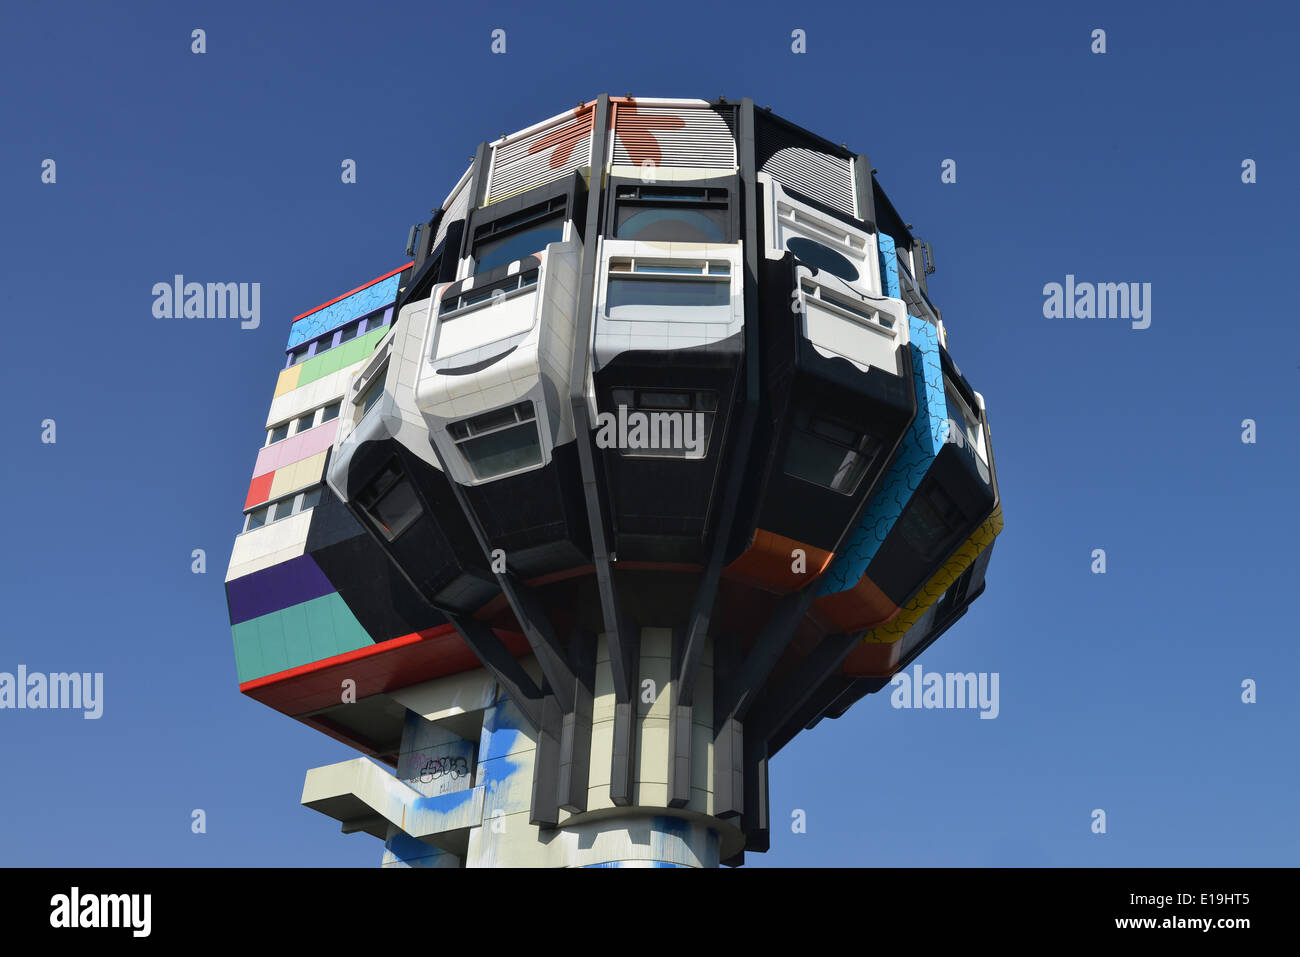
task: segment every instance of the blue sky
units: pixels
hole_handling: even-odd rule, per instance
[[[106,713],[0,711],[0,865],[378,865],[381,844],[297,805],[305,770],[355,753],[238,694],[222,581],[291,317],[401,263],[407,229],[447,195],[477,145],[600,94],[751,97],[807,128],[870,155],[888,195],[937,253],[930,294],[943,309],[954,357],[988,402],[1006,519],[983,598],[922,660],[927,670],[1000,673],[1000,712],[895,710],[881,693],[797,739],[772,762],[772,851],[749,865],[1295,865],[1299,856],[1296,567],[1300,349],[1292,299],[1300,139],[1292,114],[1300,13],[1266,5],[1081,4],[653,4],[69,4],[13,0],[0,11],[0,286],[9,354],[3,436],[6,545],[0,552],[0,671],[104,671]],[[150,287],[179,273],[198,281],[261,282],[262,326],[244,332],[234,320],[155,320]],[[1043,284],[1077,280],[1151,283],[1152,324],[1043,318]],[[207,575],[190,573],[191,549],[207,549]],[[507,30],[507,54],[489,53],[492,29]],[[193,28],[207,30],[207,54],[189,53]],[[207,811],[208,833],[190,833],[191,809]],[[1090,573],[1092,549],[1107,550],[1107,574]],[[340,184],[343,159],[357,160],[358,183]],[[1107,810],[1107,834],[1090,832],[1092,809]],[[1106,29],[1107,53],[1089,52],[1092,29]],[[792,29],[807,31],[807,54],[790,52]],[[807,834],[790,833],[792,810],[807,812]],[[57,183],[41,183],[42,159],[57,161]],[[57,444],[40,443],[45,418],[57,421]],[[1241,183],[1244,158],[1258,163],[1258,183]],[[940,183],[945,158],[957,160],[957,183]],[[1258,703],[1240,701],[1245,678],[1258,682]],[[1244,418],[1257,421],[1257,443],[1241,442]]]

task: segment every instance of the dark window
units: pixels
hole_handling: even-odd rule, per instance
[[[617,187],[614,232],[615,238],[645,241],[661,241],[723,243],[728,241],[728,195],[726,189],[627,185]]]
[[[361,408],[360,415],[364,416],[377,402],[382,396],[384,392],[385,376],[381,374],[376,376],[375,381],[369,386],[364,394],[358,402]]]
[[[924,482],[912,497],[899,519],[898,526],[904,542],[926,562],[937,562],[956,544],[954,538],[964,522],[965,517],[960,509],[935,481]]]
[[[805,295],[811,298],[816,298],[834,307],[886,328],[893,329],[894,319],[882,311],[876,312],[869,310],[861,300],[853,300],[847,296],[838,294],[824,286],[815,285],[806,281],[801,285]]]
[[[844,256],[829,247],[811,240],[802,238],[790,238],[787,243],[787,247],[801,263],[819,270],[823,270],[849,282],[857,281],[860,274],[852,262]]]
[[[336,402],[324,408],[322,416],[322,423],[335,419],[339,415],[341,403]]]
[[[548,202],[536,205],[516,214],[491,221],[475,228],[472,255],[475,264],[474,273],[480,273],[505,265],[542,250],[550,243],[562,241],[568,197],[558,196]]]
[[[606,314],[613,318],[624,318],[615,311],[625,307],[657,306],[674,307],[709,307],[722,310],[718,321],[725,322],[730,317],[730,286],[728,282],[640,278],[616,278],[611,274],[606,300]],[[691,271],[698,275],[701,271],[696,268]]]
[[[389,542],[396,539],[419,518],[422,509],[420,502],[410,482],[405,476],[398,461],[394,459],[357,495],[357,504],[376,525]]]
[[[948,435],[949,441],[960,444],[969,449],[982,460],[985,460],[982,423],[965,398],[945,377],[945,391],[948,410],[949,428],[953,434]]]
[[[717,393],[709,391],[612,389],[611,395],[618,428],[627,427],[627,435],[617,435],[617,447],[621,455],[687,459],[701,459],[707,457],[717,406]],[[627,410],[620,414],[620,407]]]
[[[494,297],[507,295],[518,290],[534,285],[538,282],[539,271],[534,269],[526,272],[510,276],[505,279],[492,282],[489,286],[467,290],[459,295],[443,299],[440,306],[440,316],[458,310],[489,301]]]
[[[453,423],[448,426],[449,433],[477,479],[489,479],[541,464],[541,449],[533,405],[529,400]]]
[[[942,624],[950,615],[962,605],[970,589],[976,565],[971,564],[936,602],[936,623]]]
[[[864,475],[881,450],[881,443],[872,436],[844,423],[813,415],[806,409],[796,413],[787,449],[785,471],[795,477],[846,495],[853,495]]]

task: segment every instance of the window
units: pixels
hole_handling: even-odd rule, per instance
[[[965,601],[970,589],[974,575],[975,565],[971,563],[954,583],[940,597],[935,604],[937,610],[936,621],[941,623],[948,619],[955,610]]]
[[[626,423],[627,434],[618,436],[617,446],[621,455],[685,459],[703,459],[708,452],[711,433],[717,409],[717,393],[709,391],[611,389],[611,396],[617,419]],[[627,409],[626,413],[620,413],[620,407]]]
[[[786,473],[845,495],[852,495],[869,467],[881,450],[881,442],[849,425],[811,414],[806,408],[796,412],[787,449],[785,468]]]
[[[359,323],[351,323],[343,328],[340,333],[339,344],[344,343],[356,337],[358,330]]]
[[[726,323],[731,320],[730,264],[723,262],[690,262],[623,259],[613,259],[611,263],[605,303],[606,316],[613,319]]]
[[[696,188],[672,186],[625,185],[617,187],[614,232],[615,238],[648,241],[726,243],[729,239],[728,191],[722,188]]]
[[[315,506],[320,502],[323,490],[323,486],[317,485],[258,507],[247,513],[244,531],[250,531],[298,513]]]
[[[949,413],[949,430],[957,430],[958,435],[949,435],[949,441],[958,442],[972,449],[981,461],[987,462],[984,444],[984,434],[980,420],[960,391],[953,387],[945,377],[945,391]]]
[[[495,298],[508,297],[515,293],[537,284],[539,271],[535,269],[508,277],[484,287],[466,290],[459,295],[442,300],[439,316],[485,303]]]
[[[374,380],[366,390],[357,400],[357,404],[361,410],[358,419],[366,414],[378,401],[383,396],[386,375],[381,371],[375,375]]]
[[[337,418],[340,412],[341,402],[337,401],[328,405],[304,414],[294,419],[289,420],[272,430],[269,430],[266,445],[271,445],[290,436],[295,435]]]
[[[299,347],[291,352],[289,365],[292,366],[298,364],[307,358],[311,351],[311,345],[307,344]]]
[[[926,562],[935,562],[942,558],[954,543],[953,539],[966,519],[961,510],[945,492],[936,481],[931,480],[923,483],[904,509],[898,521],[898,527],[904,542]]]
[[[542,460],[540,441],[532,402],[524,401],[503,409],[496,410],[450,424],[447,431],[477,479],[490,479],[540,465]]]
[[[375,524],[388,541],[394,541],[421,516],[422,506],[413,486],[405,475],[398,460],[394,458],[357,496],[357,504]]]
[[[827,246],[809,239],[795,237],[787,240],[787,247],[801,263],[819,270],[823,270],[848,282],[856,282],[860,277],[859,271],[849,259]]]
[[[801,285],[805,297],[810,300],[817,300],[830,306],[835,310],[880,326],[887,329],[893,329],[894,319],[884,312],[872,308],[864,301],[839,294],[821,285],[804,281]]]
[[[562,195],[512,215],[499,218],[477,227],[474,232],[472,254],[475,274],[505,265],[542,250],[550,243],[562,241],[567,207],[567,197]]]

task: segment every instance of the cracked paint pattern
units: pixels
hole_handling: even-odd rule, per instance
[[[858,636],[863,642],[878,643],[896,643],[956,581],[1001,532],[1004,526],[1000,503],[990,516],[952,556],[949,560],[922,588],[897,617],[886,624],[864,632]]]
[[[914,379],[918,400],[918,411],[888,473],[841,552],[817,583],[818,596],[850,590],[859,582],[944,444],[948,432],[946,398],[940,359],[937,327],[924,320],[908,315]],[[890,295],[897,295],[897,267],[892,238],[881,234],[882,275],[889,274]]]
[[[292,324],[286,350],[291,350],[302,343],[326,333],[354,319],[389,305],[396,299],[400,277],[399,273],[358,291],[352,295],[301,318]]]

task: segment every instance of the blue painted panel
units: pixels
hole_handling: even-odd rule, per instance
[[[897,454],[894,462],[856,528],[825,574],[816,583],[818,596],[845,591],[857,585],[944,444],[947,428],[947,409],[940,358],[937,326],[909,315],[910,346],[918,405],[917,415]],[[893,239],[879,233],[882,278],[890,296],[899,295],[897,267]]]
[[[352,320],[389,305],[396,299],[400,277],[400,273],[374,284],[293,323],[286,349],[291,350],[302,343],[315,338],[348,323]]]

